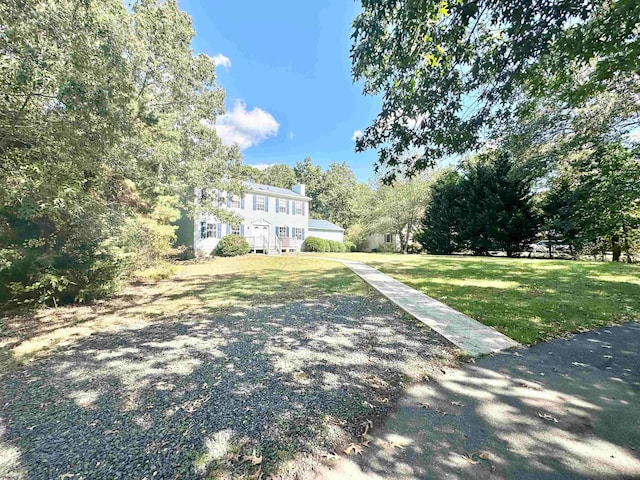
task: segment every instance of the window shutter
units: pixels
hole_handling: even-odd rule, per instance
[[[241,205],[240,204],[242,210],[243,209],[245,208],[244,196],[243,196],[240,201]]]
[[[292,211],[291,213],[294,215],[296,215],[296,203],[295,201],[291,201],[291,205]]]
[[[227,194],[226,205],[228,209],[230,207],[231,199],[231,195],[229,194]]]
[[[302,234],[301,236],[303,241],[305,238],[305,230],[304,228],[300,229],[302,230]]]
[[[287,209],[286,211],[288,215],[290,212],[290,203],[292,203],[288,200],[286,201],[287,203]]]
[[[231,232],[231,225],[227,223],[226,226],[226,233],[228,236]]]
[[[302,206],[302,215],[305,215],[305,202],[301,202]]]
[[[280,199],[276,198],[275,205],[275,212],[278,213],[279,213],[279,200]]]
[[[223,224],[219,223],[217,225],[216,231],[217,229],[217,238],[221,238],[222,234],[222,225]]]
[[[269,210],[268,205],[269,201],[269,197],[265,196],[264,197],[264,202],[265,208],[265,212],[268,212]]]
[[[289,237],[290,237],[290,227],[286,227],[286,236]]]
[[[255,193],[253,196],[253,210],[255,211],[257,208],[257,196]]]
[[[240,234],[243,238],[244,236],[244,226],[242,223],[240,226]]]

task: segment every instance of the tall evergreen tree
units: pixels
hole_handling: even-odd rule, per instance
[[[531,182],[514,168],[514,161],[508,153],[501,152],[496,154],[482,155],[463,164],[462,198],[462,217],[460,221],[460,235],[466,242],[471,250],[476,254],[487,255],[490,251],[499,250],[505,251],[508,256],[512,256],[523,249],[534,238],[539,224],[539,220],[534,207]]]
[[[437,254],[450,254],[461,249],[462,245],[459,233],[461,216],[460,196],[461,192],[461,175],[455,170],[451,169],[444,172],[437,177],[430,186],[431,198],[427,205],[420,231],[416,234],[416,239],[428,253]]]

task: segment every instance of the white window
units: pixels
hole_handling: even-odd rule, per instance
[[[296,239],[302,240],[303,232],[303,228],[294,228],[294,235]]]
[[[237,226],[231,226],[231,234],[236,235],[240,235],[240,227],[239,225]]]
[[[385,236],[385,243],[392,243],[392,235],[391,233],[387,233]]]
[[[294,207],[296,216],[297,215],[302,215],[303,213],[303,203],[301,202],[294,202]]]
[[[202,239],[207,238],[216,238],[217,234],[217,225],[214,223],[201,222],[201,237]]]
[[[241,208],[241,201],[239,197],[233,196],[230,200],[230,207],[235,208]]]
[[[280,225],[277,229],[277,231],[278,237],[283,238],[287,236],[287,227],[281,226]]]
[[[263,196],[257,196],[256,199],[256,210],[261,211],[265,211],[265,202],[266,198]]]
[[[278,209],[279,213],[287,213],[287,200],[279,200],[279,202]]]

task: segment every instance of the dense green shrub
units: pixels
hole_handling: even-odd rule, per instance
[[[385,243],[381,245],[375,250],[379,253],[398,253],[399,251],[398,247],[393,243]]]
[[[229,257],[243,255],[249,253],[250,248],[246,239],[238,235],[227,235],[222,238],[215,249],[214,254],[218,256]]]
[[[343,242],[345,249],[345,251],[350,252],[355,252],[357,249],[356,244],[352,242],[347,240]]]
[[[331,252],[342,253],[346,251],[346,249],[343,242],[328,240],[329,250]]]
[[[307,237],[303,244],[303,251],[308,252],[330,252],[329,244],[327,240],[317,237]]]

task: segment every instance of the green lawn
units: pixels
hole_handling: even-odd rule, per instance
[[[173,277],[160,281],[140,281],[127,285],[118,293],[106,299],[90,305],[74,305],[57,308],[42,308],[34,311],[8,312],[6,316],[0,315],[0,372],[37,356],[44,356],[57,347],[100,332],[115,332],[184,315],[201,315],[222,310],[236,310],[259,305],[268,305],[315,298],[336,293],[347,295],[365,295],[372,290],[346,268],[336,262],[297,257],[251,255],[237,258],[219,258],[177,264]]]
[[[595,262],[450,256],[374,254],[355,253],[351,254],[323,254],[362,261],[498,330],[524,344],[533,344],[549,338],[640,318],[640,266],[636,265]]]

